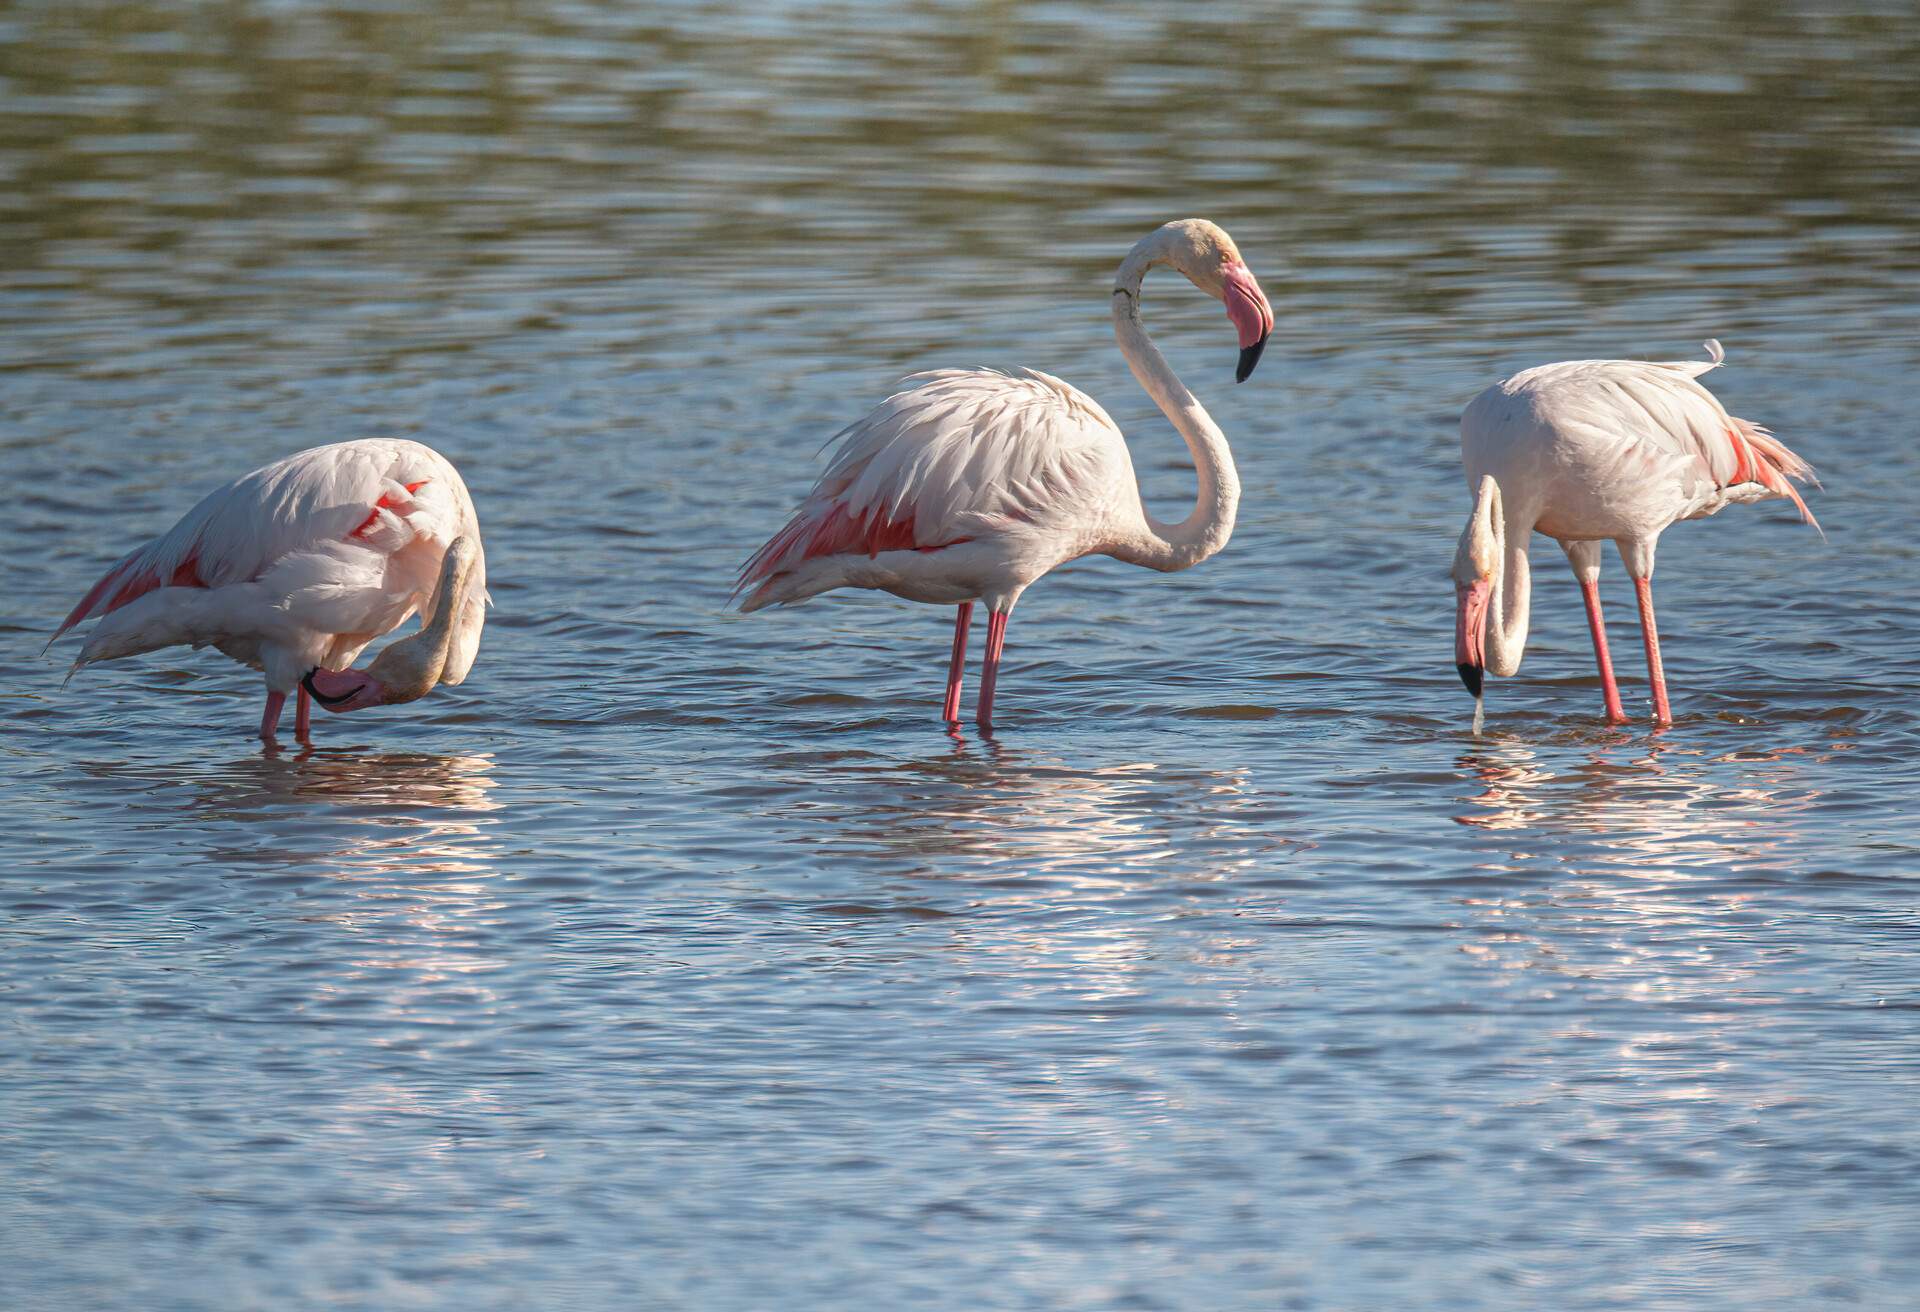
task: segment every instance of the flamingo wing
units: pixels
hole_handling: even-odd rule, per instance
[[[1648,362],[1616,360],[1577,361],[1545,366],[1518,374],[1510,383],[1537,392],[1557,425],[1606,432],[1637,445],[1636,455],[1709,480],[1713,488],[1723,490],[1754,482],[1795,504],[1806,523],[1818,525],[1792,480],[1819,485],[1810,465],[1762,426],[1731,415],[1713,393],[1696,380],[1725,361],[1725,354],[1718,340],[1708,340],[1709,361]]]
[[[412,442],[368,440],[309,449],[257,469],[209,493],[166,533],[123,557],[101,577],[66,618],[53,637],[94,616],[107,614],[161,587],[216,588],[257,579],[287,555],[325,543],[348,541],[391,555],[419,536],[449,542],[472,511],[456,472],[431,449]]]
[[[835,455],[791,520],[745,563],[738,578],[741,588],[820,557],[852,552],[869,556],[892,550],[935,550],[1020,524],[1038,525],[1077,509],[1104,491],[1115,473],[1130,469],[1119,430],[1099,404],[1066,382],[1038,371],[944,370],[911,375],[908,385],[838,435]]]

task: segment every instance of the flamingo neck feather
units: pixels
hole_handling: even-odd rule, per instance
[[[1490,474],[1483,479],[1476,497],[1471,532],[1491,535],[1495,562],[1490,582],[1491,594],[1485,644],[1487,670],[1503,678],[1518,672],[1528,633],[1530,614],[1530,567],[1527,548],[1532,528],[1505,500],[1495,479]]]
[[[1205,409],[1179,379],[1145,331],[1139,316],[1141,283],[1150,267],[1173,260],[1162,233],[1155,233],[1134,248],[1120,267],[1113,296],[1113,312],[1117,342],[1134,376],[1184,438],[1197,470],[1198,488],[1193,510],[1177,524],[1161,523],[1139,505],[1139,523],[1110,546],[1108,553],[1122,560],[1165,571],[1183,570],[1215,554],[1228,542],[1235,520],[1241,484],[1226,439]]]
[[[465,537],[454,540],[445,553],[431,613],[417,634],[386,646],[369,666],[367,673],[383,684],[385,704],[407,703],[425,696],[441,681],[457,616],[465,601],[465,586],[477,551]]]

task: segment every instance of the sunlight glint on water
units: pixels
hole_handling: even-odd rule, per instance
[[[9,459],[0,691],[0,999],[0,1299],[9,1309],[306,1307],[1897,1309],[1920,1280],[1916,929],[1913,375],[1920,361],[1918,26],[1907,6],[1268,5],[196,5],[23,4],[0,18],[0,440]],[[1013,619],[994,738],[935,724],[951,615],[869,595],[743,618],[723,608],[733,571],[808,487],[820,444],[914,368],[1025,363],[1083,386],[1127,429],[1148,500],[1164,519],[1192,498],[1184,453],[1115,350],[1105,300],[1118,257],[1153,224],[1196,213],[1229,227],[1273,301],[1279,326],[1253,379],[1233,387],[1234,334],[1218,307],[1172,278],[1147,283],[1145,321],[1232,440],[1246,495],[1227,552],[1180,576],[1088,561],[1041,582]],[[411,706],[322,720],[312,753],[252,743],[259,680],[206,651],[63,675],[43,638],[102,568],[233,474],[300,447],[373,433],[419,437],[459,463],[481,510],[495,607],[472,679]],[[1656,581],[1677,724],[1653,734],[1638,661],[1620,660],[1631,726],[1607,728],[1575,582],[1539,543],[1527,664],[1471,711],[1452,665],[1450,556],[1466,509],[1455,422],[1493,377],[1557,357],[1687,358],[1708,336],[1727,344],[1715,390],[1815,463],[1825,544],[1776,502],[1669,532]],[[1603,580],[1621,653],[1638,650],[1618,562]]]

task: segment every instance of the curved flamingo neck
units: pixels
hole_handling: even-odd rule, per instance
[[[1532,528],[1505,500],[1496,481],[1490,475],[1483,480],[1474,509],[1475,520],[1493,536],[1497,562],[1491,578],[1491,592],[1486,637],[1486,667],[1495,674],[1504,677],[1517,672],[1524,651],[1530,619],[1530,567],[1527,548]]]
[[[465,588],[476,553],[473,543],[464,537],[454,539],[444,554],[431,612],[418,633],[385,647],[365,671],[382,685],[386,704],[409,702],[426,696],[440,681],[453,637],[453,627],[465,601]]]
[[[1146,332],[1139,318],[1140,286],[1148,269],[1166,259],[1141,243],[1122,264],[1113,296],[1113,312],[1117,342],[1135,377],[1186,441],[1199,478],[1194,509],[1178,524],[1165,524],[1153,518],[1140,502],[1138,528],[1110,546],[1107,553],[1122,560],[1165,571],[1183,570],[1217,553],[1227,542],[1233,529],[1240,491],[1237,471],[1224,436],[1205,409],[1177,377]]]

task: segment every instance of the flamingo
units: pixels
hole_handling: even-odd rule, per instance
[[[267,696],[258,736],[272,743],[287,695],[297,687],[296,738],[308,741],[312,699],[333,713],[417,700],[439,683],[458,684],[466,677],[477,652],[487,601],[484,558],[474,506],[456,467],[433,449],[413,441],[374,439],[311,448],[255,470],[209,493],[166,533],[123,557],[86,594],[53,635],[55,639],[90,617],[102,615],[67,676],[87,665],[177,645],[212,646],[265,675]],[[416,610],[424,616],[421,633],[389,645],[365,671],[348,668],[370,641],[397,628]]]
[[[1534,530],[1559,541],[1582,590],[1609,723],[1626,722],[1606,642],[1598,591],[1602,539],[1613,540],[1636,590],[1656,725],[1672,724],[1650,584],[1658,536],[1675,521],[1706,517],[1733,503],[1790,499],[1806,523],[1819,527],[1792,480],[1819,485],[1810,466],[1763,427],[1733,416],[1698,379],[1726,359],[1718,340],[1708,340],[1708,362],[1573,361],[1530,368],[1484,390],[1467,406],[1462,418],[1462,459],[1475,502],[1455,555],[1457,669],[1475,701],[1475,731],[1480,728],[1484,671],[1506,676],[1518,671],[1526,639],[1530,600],[1528,542]]]
[[[949,726],[959,721],[962,677],[973,605],[984,601],[989,617],[976,720],[989,729],[1009,615],[1025,589],[1056,566],[1085,555],[1102,554],[1165,572],[1187,569],[1220,551],[1231,535],[1241,488],[1222,431],[1169,367],[1140,322],[1141,286],[1149,269],[1167,264],[1224,304],[1239,337],[1238,383],[1251,375],[1273,326],[1271,306],[1228,233],[1205,219],[1166,223],[1134,245],[1119,266],[1111,299],[1116,338],[1133,374],[1186,441],[1199,479],[1194,509],[1179,524],[1162,524],[1146,512],[1123,435],[1097,402],[1065,381],[1036,370],[943,370],[921,373],[842,433],[830,463],[790,521],[744,564],[734,595],[757,583],[739,607],[744,613],[846,587],[878,589],[918,602],[957,606],[943,714]]]

